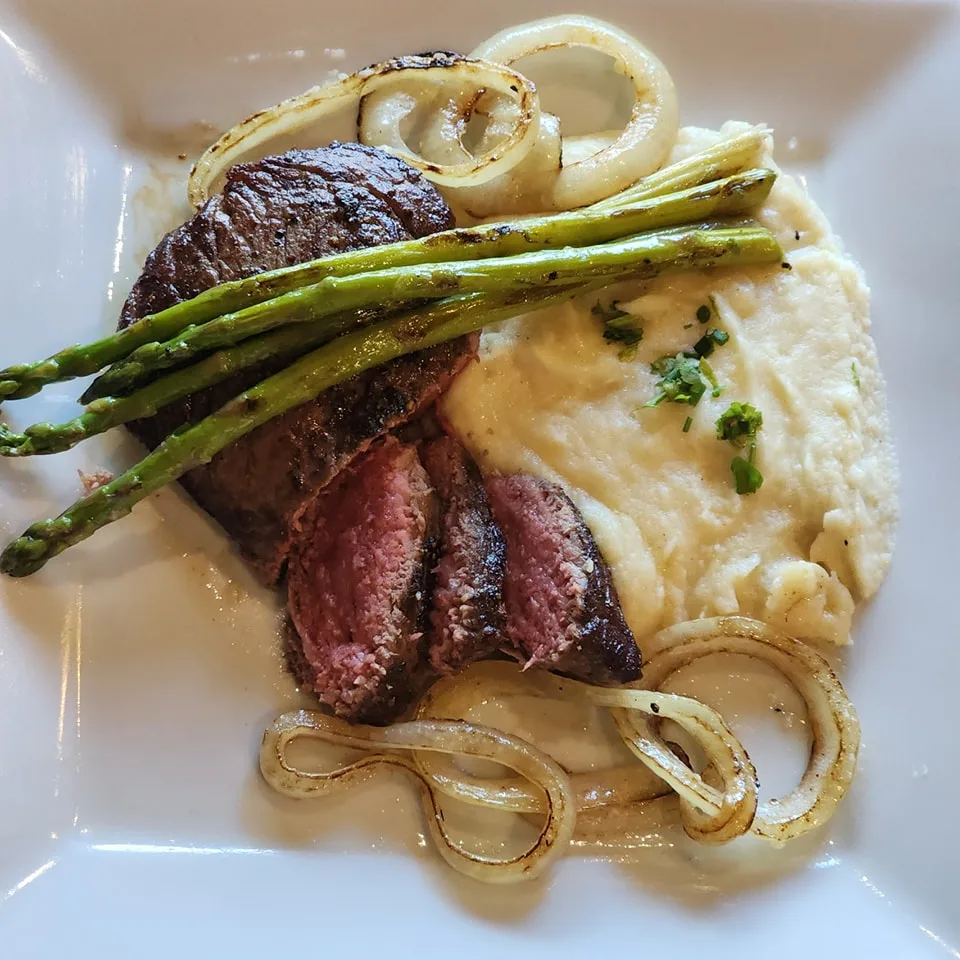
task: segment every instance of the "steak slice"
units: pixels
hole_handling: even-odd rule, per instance
[[[502,533],[494,518],[479,470],[462,445],[452,437],[442,437],[424,445],[421,458],[444,508],[440,532],[440,559],[434,571],[429,658],[434,671],[447,675],[456,673],[473,661],[491,655],[502,644],[505,619],[503,592],[506,563],[506,544]]]
[[[292,549],[288,566],[288,610],[301,642],[296,671],[338,715],[355,722],[386,724],[395,719],[414,700],[424,657],[425,598],[428,592],[427,577],[432,565],[438,512],[436,497],[415,448],[388,437],[344,471],[319,495],[311,509],[305,530]]]
[[[296,150],[228,170],[224,192],[211,198],[191,220],[165,236],[150,255],[121,312],[120,327],[196,295],[213,285],[338,252],[423,236],[453,226],[453,217],[439,193],[413,169],[385,152],[347,142],[313,150]],[[476,336],[399,359],[328,390],[323,395],[262,426],[220,452],[209,464],[191,470],[180,481],[193,498],[225,528],[267,584],[277,582],[305,511],[320,489],[374,440],[433,401],[476,351]],[[260,365],[165,408],[154,417],[131,424],[132,431],[151,448],[183,423],[198,421],[241,392],[284,366],[283,361]]]
[[[528,666],[540,665],[590,683],[611,685],[637,680],[640,675],[640,652],[623,615],[609,570],[577,508],[560,487],[546,480],[523,474],[490,476],[487,481],[494,512],[507,540],[507,579],[506,583],[507,635]]]

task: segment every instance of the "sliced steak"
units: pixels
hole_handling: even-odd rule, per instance
[[[475,660],[491,655],[502,642],[505,617],[503,592],[506,563],[506,547],[503,535],[494,519],[482,478],[476,465],[461,444],[450,436],[427,442],[422,449],[422,460],[443,505],[439,547],[440,558],[434,572],[429,653],[431,667],[440,674],[454,674]]]
[[[415,449],[391,437],[378,444],[330,483],[311,507],[304,531],[291,552],[288,568],[288,610],[301,642],[298,673],[338,715],[353,721],[379,724],[390,723],[414,700],[423,673],[425,616],[428,574],[433,562],[438,511],[436,496]]]
[[[640,677],[640,653],[621,609],[611,574],[577,508],[560,487],[547,481],[524,474],[506,476],[494,474],[487,481],[495,515],[505,535],[507,544],[507,636],[528,666],[540,665],[594,684],[620,684]]]
[[[454,225],[452,215],[437,191],[414,170],[389,154],[350,142],[312,150],[297,150],[230,169],[223,192],[213,197],[190,221],[166,235],[149,257],[121,312],[120,326],[194,296],[216,284],[337,252],[422,236]],[[192,497],[228,531],[267,584],[277,581],[304,513],[321,488],[374,440],[436,399],[476,350],[475,336],[397,360],[327,391],[317,399],[267,423],[219,453],[210,464],[193,469],[180,480]],[[259,366],[160,411],[155,417],[131,425],[134,433],[151,448],[183,422],[196,422],[245,389],[279,369],[283,363]]]

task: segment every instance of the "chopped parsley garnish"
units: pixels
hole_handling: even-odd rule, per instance
[[[752,494],[759,490],[763,483],[763,476],[750,460],[736,455],[731,462],[731,471],[733,475],[736,492],[740,495]],[[751,447],[751,456],[755,453],[756,446],[754,443]]]
[[[714,294],[707,295],[707,303],[700,305],[696,312],[696,318],[700,324],[707,324],[713,316],[719,317],[720,313],[716,299]]]
[[[755,441],[757,434],[763,423],[762,413],[750,404],[733,401],[728,408],[716,421],[716,439],[729,441],[738,448],[742,448],[749,442]]]
[[[721,346],[727,343],[729,339],[729,334],[724,331],[717,329],[708,329],[705,335],[698,340],[693,349],[696,354],[702,358],[710,356],[713,352],[716,346]]]
[[[733,458],[731,466],[736,492],[741,495],[754,493],[762,486],[763,476],[754,465],[757,445],[755,440],[763,422],[762,413],[750,404],[734,401],[716,421],[716,435],[718,440],[725,440],[740,449],[748,445],[749,449],[747,458],[738,455]]]
[[[721,330],[708,329],[704,336],[696,343],[693,349],[661,357],[651,365],[652,372],[658,376],[657,393],[644,407],[656,407],[665,401],[696,406],[710,387],[712,397],[719,397],[723,391],[711,366],[706,358],[719,345],[725,344],[729,339],[729,334]],[[689,432],[692,419],[688,417],[682,431]],[[699,320],[701,309],[710,313],[711,307],[704,305],[697,314]]]
[[[633,360],[637,352],[637,346],[643,337],[642,319],[621,310],[614,303],[606,308],[598,301],[591,310],[592,314],[602,320],[604,326],[603,333],[604,340],[611,343],[618,343],[624,345],[618,354],[618,358],[623,361]]]
[[[860,378],[856,362],[852,360],[851,365],[851,369],[854,384],[858,390],[861,385]]]
[[[700,369],[704,376],[712,387],[711,396],[715,398],[719,397],[723,392],[725,388],[719,385],[718,381],[712,367],[706,359],[702,357],[700,358]]]
[[[692,417],[687,416],[683,425],[682,432],[686,433],[690,430],[692,423]]]
[[[711,369],[707,371],[703,370],[701,358],[679,353],[674,356],[668,355],[660,358],[651,365],[651,370],[659,377],[657,395],[643,406],[654,407],[665,401],[696,406],[707,389],[708,382],[716,382]],[[704,375],[708,376],[708,381],[704,381]]]
[[[604,339],[610,342],[623,343],[631,346],[641,342],[643,335],[643,328],[637,322],[637,318],[626,313],[624,316],[605,322],[603,334]]]

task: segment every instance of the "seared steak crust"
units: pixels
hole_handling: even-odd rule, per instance
[[[169,233],[151,253],[121,312],[120,326],[194,296],[215,284],[342,251],[422,236],[453,226],[453,217],[437,191],[414,170],[390,155],[350,142],[312,150],[297,150],[230,169],[223,192],[213,197],[190,221]],[[374,440],[433,401],[474,353],[477,338],[466,338],[398,360],[333,388],[316,399],[264,425],[219,453],[210,464],[193,470],[180,480],[191,496],[227,530],[266,583],[277,582],[304,512],[321,488]],[[134,433],[151,448],[182,423],[199,421],[238,393],[284,366],[282,362],[251,369],[160,411],[156,417],[130,425]]]

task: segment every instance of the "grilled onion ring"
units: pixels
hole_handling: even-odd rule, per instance
[[[358,140],[367,145],[410,150],[401,132],[401,123],[423,103],[432,115],[419,139],[419,153],[426,161],[449,166],[475,163],[474,155],[462,143],[470,114],[488,116],[488,123],[475,151],[479,157],[497,151],[517,127],[521,117],[519,105],[496,95],[496,90],[458,96],[443,88],[439,94],[421,84],[408,84],[400,91],[383,90],[363,97],[358,116]],[[558,168],[561,161],[560,121],[555,115],[540,112],[538,133],[532,146],[515,166],[480,185],[453,187],[445,191],[446,196],[473,217],[478,219],[505,212],[520,213],[543,210],[542,180]]]
[[[786,842],[828,821],[855,776],[860,739],[859,724],[854,707],[827,661],[806,644],[780,633],[758,621],[736,616],[688,621],[662,631],[653,639],[654,655],[645,665],[641,686],[657,689],[671,674],[699,658],[716,653],[743,654],[768,662],[786,677],[806,703],[812,740],[810,760],[797,788],[786,796],[760,804],[750,832],[776,842]]]
[[[398,766],[413,773],[419,781],[430,833],[445,861],[462,874],[484,882],[507,883],[532,878],[543,872],[567,847],[575,829],[575,808],[569,780],[563,770],[549,757],[518,738],[483,726],[457,721],[417,720],[381,728],[348,724],[341,719],[310,711],[296,711],[279,716],[264,733],[260,750],[260,767],[263,777],[276,791],[298,799],[324,796],[340,785],[364,779],[383,764]],[[530,780],[541,791],[546,818],[536,842],[526,852],[507,860],[491,859],[469,852],[451,839],[445,828],[443,815],[430,782],[424,778],[412,761],[398,752],[411,750],[447,753],[481,758],[505,765]],[[329,772],[302,771],[289,762],[285,753],[291,742],[302,736],[341,746],[388,751],[364,756],[345,766]]]
[[[660,167],[668,157],[678,133],[678,104],[673,82],[662,63],[633,37],[606,22],[583,16],[559,16],[508,28],[477,47],[470,56],[510,66],[523,57],[552,49],[574,45],[592,47],[614,58],[616,68],[627,75],[635,87],[636,99],[629,122],[623,131],[564,138],[558,152],[552,127],[542,123],[538,139],[524,165],[480,186],[457,185],[450,198],[475,216],[571,209],[611,197]],[[486,96],[441,93],[435,101],[435,114],[420,137],[422,154],[444,164],[466,164],[472,157],[461,141],[469,119],[473,113],[485,113],[489,120],[477,150],[490,152],[517,123],[515,104]],[[383,130],[400,122],[410,98],[402,93],[380,93],[364,99],[360,141],[372,145],[396,143],[399,135],[378,134],[366,115],[377,117]]]
[[[502,31],[475,49],[471,55],[510,65],[524,57],[550,49],[573,45],[589,46],[609,55],[633,83],[637,94],[629,123],[621,133],[564,139],[560,161],[548,172],[541,167],[535,208],[565,210],[589,204],[614,195],[663,165],[675,143],[679,124],[677,98],[673,83],[663,64],[630,35],[605,22],[584,16],[561,16],[528,23]],[[467,154],[451,131],[463,129],[476,103],[462,97],[447,104],[426,130],[422,143],[447,162]],[[477,214],[522,212],[524,208],[501,182],[469,190],[470,197],[455,194],[455,198]],[[511,110],[509,103],[491,107],[491,121],[481,145],[504,125],[503,116]],[[545,153],[549,145],[541,133],[540,153]]]
[[[377,90],[389,89],[412,78],[426,85],[447,84],[454,80],[473,90],[482,88],[496,91],[517,105],[517,122],[507,136],[491,150],[465,161],[448,165],[432,163],[412,153],[399,136],[398,120],[395,142],[379,144],[422,172],[427,179],[446,186],[464,186],[483,183],[509,170],[523,159],[537,140],[540,112],[539,101],[533,84],[521,75],[501,65],[443,52],[428,55],[401,57],[373,65],[323,87],[316,87],[251,116],[225,133],[207,149],[194,166],[188,181],[188,199],[198,210],[208,198],[224,172],[249,152],[276,137],[290,135],[322,119],[351,101],[356,101]]]
[[[526,23],[501,31],[476,48],[472,55],[509,65],[524,57],[548,50],[571,45],[592,47],[614,59],[617,70],[623,72],[635,87],[636,99],[629,122],[617,139],[585,159],[564,165],[557,172],[549,196],[549,209],[565,210],[589,204],[614,195],[660,167],[666,160],[676,140],[679,125],[678,102],[673,82],[663,63],[633,37],[609,23],[586,16],[564,15]]]
[[[496,215],[534,213],[548,208],[552,178],[561,165],[563,145],[559,117],[542,111],[537,141],[523,160],[509,171],[481,185],[457,188],[447,191],[447,197],[473,217],[479,219]],[[459,139],[467,121],[457,115],[457,103],[451,99],[439,111],[438,120],[427,126],[420,140],[420,148],[426,156],[452,163],[457,156],[470,157]],[[516,122],[516,109],[513,104],[498,100],[489,106],[490,97],[485,95],[477,101],[474,113],[488,111],[489,121],[477,147],[480,152],[492,149]]]

